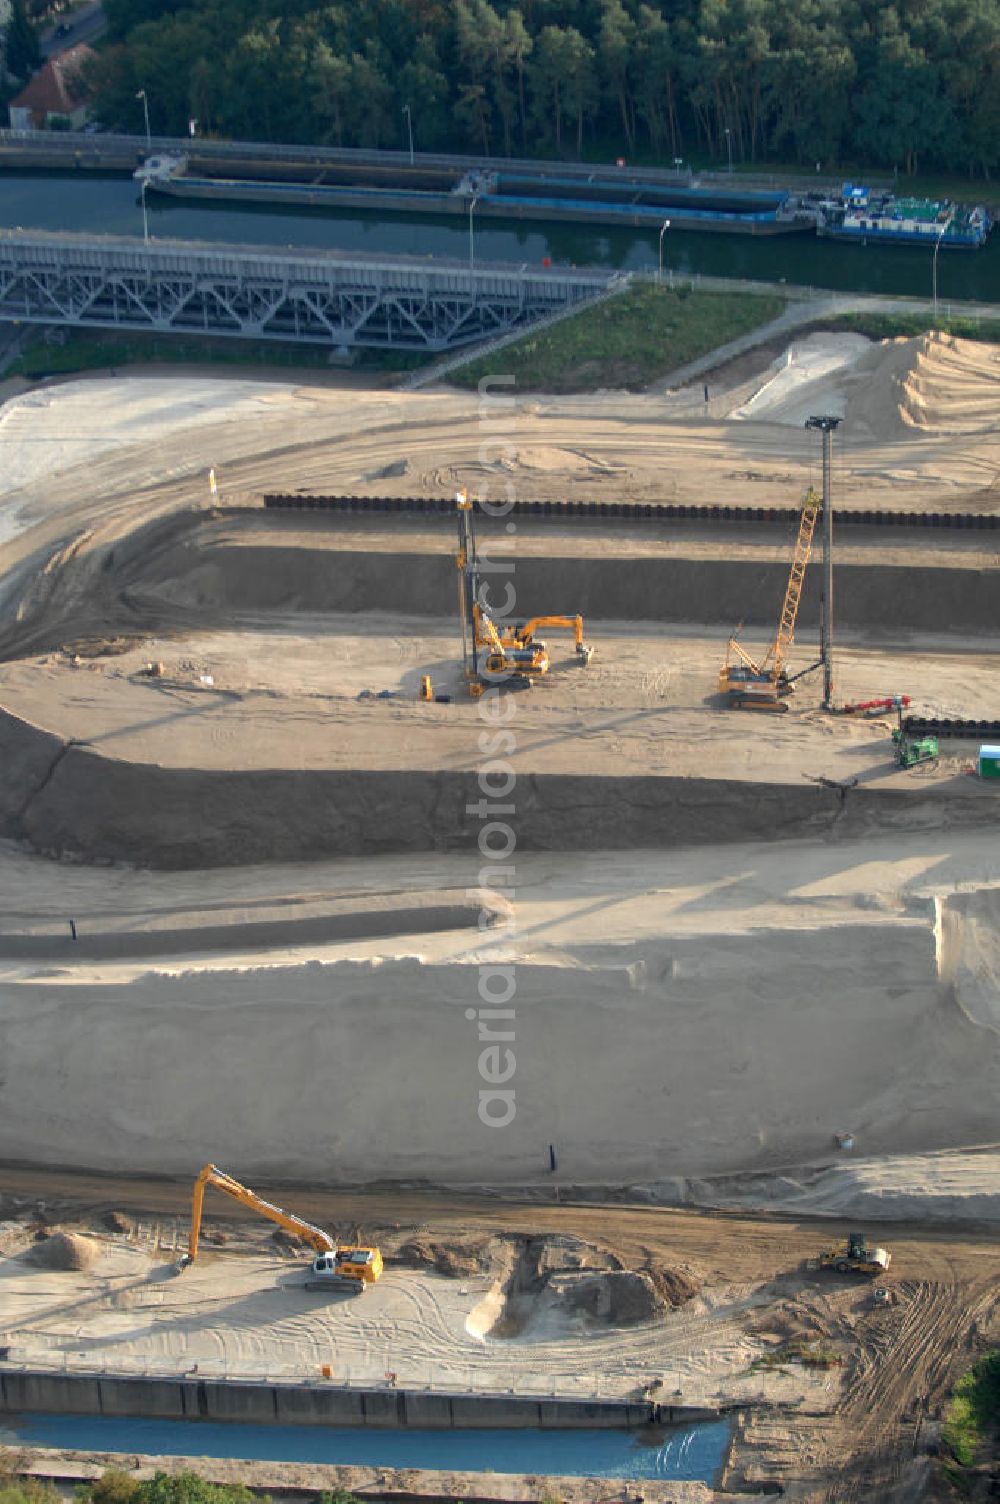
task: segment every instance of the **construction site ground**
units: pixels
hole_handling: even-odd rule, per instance
[[[929,1419],[956,1374],[995,1331],[1000,1250],[993,1235],[896,1223],[867,1229],[893,1250],[892,1304],[874,1304],[871,1281],[803,1271],[803,1262],[844,1233],[845,1224],[729,1216],[612,1204],[555,1205],[403,1191],[332,1193],[268,1184],[268,1193],[325,1226],[356,1229],[384,1245],[390,1265],[381,1283],[359,1301],[301,1292],[303,1254],[276,1248],[266,1231],[223,1203],[214,1207],[206,1227],[215,1245],[179,1278],[168,1266],[186,1240],[188,1187],[177,1184],[9,1169],[2,1172],[5,1335],[23,1364],[83,1371],[231,1373],[315,1382],[322,1363],[334,1365],[334,1380],[434,1387],[462,1392],[593,1394],[613,1395],[658,1393],[684,1404],[750,1402],[738,1420],[723,1486],[728,1495],[779,1482],[787,1497],[804,1499],[913,1498],[924,1484],[937,1429]],[[682,1272],[690,1299],[633,1328],[591,1320],[546,1293],[517,1297],[517,1262],[541,1242],[554,1269],[568,1250],[588,1269],[631,1268],[674,1279]],[[98,1260],[84,1272],[30,1271],[15,1257],[41,1221],[94,1236]],[[798,1342],[829,1355],[831,1367],[814,1367],[784,1354]],[[506,1302],[517,1309],[517,1326],[492,1337]],[[107,1232],[109,1212],[122,1231]]]
[[[939,761],[904,773],[891,760],[892,717],[857,719],[822,712],[818,673],[799,681],[787,716],[740,714],[724,707],[715,683],[731,630],[760,654],[777,621],[792,542],[776,529],[537,524],[507,535],[521,614],[583,611],[594,660],[580,668],[569,637],[545,632],[554,663],[546,682],[511,699],[514,848],[505,880],[479,851],[482,708],[462,691],[452,524],[385,518],[370,523],[264,512],[264,491],[445,496],[463,484],[490,494],[790,506],[819,478],[818,445],[803,416],[842,412],[834,475],[838,507],[994,511],[1000,498],[1000,367],[996,350],[938,337],[890,344],[815,336],[769,368],[717,375],[710,391],[492,403],[471,397],[148,376],[77,381],[27,392],[1,408],[0,573],[0,1143],[2,1342],[21,1365],[310,1377],[332,1360],[341,1381],[607,1395],[681,1390],[687,1402],[743,1403],[723,1487],[833,1503],[918,1498],[947,1387],[998,1332],[1000,878],[995,787],[973,776],[974,744],[944,744]],[[918,712],[997,719],[997,555],[990,533],[845,528],[837,544],[837,699],[909,693]],[[190,1179],[209,1158],[332,1229],[378,1237],[390,1255],[385,1279],[360,1302],[300,1296],[294,1256],[215,1206],[205,1256],[179,1280],[165,1275],[183,1243]],[[501,1132],[478,1117],[483,971],[517,978],[511,1004],[517,1114]],[[854,1224],[892,1248],[891,1302],[875,1306],[869,1283],[804,1274],[801,1262]],[[95,1259],[85,1270],[46,1270],[24,1259],[40,1226],[88,1231]],[[817,657],[818,568],[810,566],[793,670]],[[418,700],[423,674],[447,703]]]
[[[143,637],[125,652],[77,661],[72,653],[45,654],[0,665],[0,698],[9,713],[120,761],[212,770],[285,767],[289,721],[296,721],[295,766],[305,768],[476,768],[482,720],[467,694],[454,655],[454,621],[421,622],[372,614],[359,633],[356,618],[286,619],[283,627]],[[545,633],[553,669],[538,687],[519,696],[510,720],[518,742],[507,758],[518,772],[631,772],[801,783],[806,774],[870,781],[898,790],[931,783],[945,795],[973,762],[973,746],[956,743],[933,767],[904,771],[895,766],[890,735],[896,715],[831,717],[821,711],[822,675],[817,671],[798,685],[786,716],[730,714],[715,685],[726,649],[716,633],[592,621],[587,632],[596,654],[584,670],[569,640]],[[926,714],[991,718],[997,706],[992,686],[1000,669],[1000,635],[993,654],[928,638],[886,648],[841,647],[838,653],[838,692],[854,702],[880,694],[912,694],[914,709]],[[451,703],[421,704],[418,684],[425,672]],[[798,648],[803,667],[818,656],[818,645],[807,640]],[[159,678],[145,674],[150,661],[163,666]]]

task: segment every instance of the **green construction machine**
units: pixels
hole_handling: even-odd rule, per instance
[[[901,768],[908,769],[922,763],[934,761],[939,758],[939,741],[937,737],[929,735],[917,736],[906,731],[903,724],[903,715],[901,705],[898,709],[898,726],[892,733],[896,764]]]

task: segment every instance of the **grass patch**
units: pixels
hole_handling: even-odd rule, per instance
[[[30,1477],[14,1477],[4,1474],[0,1479],[0,1504],[62,1504],[60,1497],[52,1485]]]
[[[190,1470],[168,1475],[159,1471],[152,1479],[141,1480],[121,1469],[109,1468],[97,1479],[78,1484],[73,1491],[76,1504],[271,1504],[270,1494],[253,1492],[245,1485],[212,1483]],[[63,1504],[63,1497],[52,1484],[18,1472],[19,1456],[0,1450],[0,1504]],[[342,1488],[331,1491],[323,1491],[313,1495],[312,1504],[364,1504],[357,1496]]]
[[[778,316],[786,306],[781,296],[708,293],[646,285],[637,286],[534,334],[529,331],[521,340],[465,366],[448,378],[453,384],[473,389],[485,376],[514,376],[518,390],[563,393],[585,392],[608,387],[642,390],[657,378]]]
[[[118,1469],[109,1469],[97,1480],[77,1486],[75,1492],[77,1504],[271,1504],[270,1495],[251,1492],[245,1485],[211,1483],[190,1470],[172,1474],[157,1473],[152,1479],[140,1480]],[[313,1496],[313,1504],[362,1504],[361,1499],[342,1488],[331,1491],[321,1491]]]
[[[19,1469],[22,1463],[22,1455],[12,1450],[0,1448],[0,1504],[61,1504],[60,1495],[50,1483],[24,1475]]]
[[[859,311],[823,321],[823,328],[863,334],[875,340],[917,336],[935,329],[958,337],[1000,344],[1000,320],[982,319],[966,316],[947,318],[919,312],[895,314]]]
[[[280,342],[156,335],[140,333],[110,333],[84,329],[72,333],[62,344],[41,336],[8,366],[4,374],[34,380],[92,370],[114,370],[132,364],[202,364],[244,368],[267,367],[328,370],[340,368],[329,364],[329,348]],[[354,362],[343,369],[408,371],[425,363],[432,357],[407,351],[360,350]]]
[[[986,1442],[995,1437],[1000,1427],[1000,1349],[980,1359],[958,1382],[947,1408],[942,1433],[943,1443],[956,1463],[963,1467],[970,1467],[975,1463]]]

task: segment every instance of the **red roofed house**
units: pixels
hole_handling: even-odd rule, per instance
[[[86,122],[89,93],[81,76],[82,66],[97,55],[86,43],[80,43],[52,57],[30,80],[26,86],[8,105],[11,130],[43,129],[56,124],[78,129]]]

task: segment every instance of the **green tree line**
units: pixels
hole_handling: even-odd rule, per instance
[[[170,1474],[158,1472],[151,1478],[140,1479],[122,1469],[112,1468],[90,1482],[79,1484],[74,1491],[76,1504],[272,1504],[270,1494],[253,1492],[245,1485],[214,1483],[189,1470]],[[17,1454],[0,1449],[0,1504],[62,1504],[62,1495],[51,1482],[19,1473]],[[314,1494],[310,1504],[362,1504],[358,1497],[342,1489]]]
[[[493,155],[583,155],[724,163],[792,162],[829,171],[841,163],[862,162],[905,173],[931,169],[989,177],[1000,160],[1000,5],[997,0],[695,0],[308,0],[105,0],[110,39],[96,67],[100,115],[109,124],[135,130],[143,123],[136,90],[147,89],[154,132],[181,135],[193,115],[202,132],[249,139],[390,148],[405,147],[409,105],[417,150],[461,150]]]

